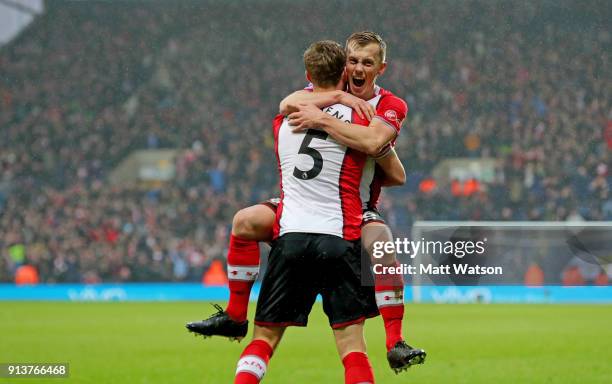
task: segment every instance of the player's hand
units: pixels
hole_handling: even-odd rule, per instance
[[[292,131],[297,133],[305,131],[309,129],[321,129],[320,119],[326,117],[326,113],[321,110],[313,104],[297,104],[298,111],[289,114],[288,118],[289,124],[293,127]]]
[[[364,118],[368,121],[372,120],[376,113],[375,108],[368,102],[346,92],[342,92],[339,102],[342,104],[352,108],[357,113],[360,118]]]

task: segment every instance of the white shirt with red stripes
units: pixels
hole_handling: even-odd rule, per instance
[[[337,236],[349,240],[359,239],[362,212],[359,185],[367,155],[340,144],[323,131],[313,129],[299,133],[294,133],[286,118],[278,115],[274,122],[274,133],[277,158],[280,173],[281,201],[277,210],[277,218],[274,230],[274,237],[293,232],[325,234]],[[354,121],[356,115],[352,109],[339,103],[323,109],[327,113],[349,123]]]

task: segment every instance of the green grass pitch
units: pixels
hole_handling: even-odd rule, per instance
[[[427,362],[397,376],[388,368],[385,357],[383,327],[380,318],[368,321],[366,331],[369,353],[378,383],[581,383],[612,383],[612,306],[560,305],[410,305],[406,309],[405,335],[410,343],[427,349]],[[221,338],[205,339],[192,337],[184,328],[185,322],[202,318],[212,313],[212,307],[205,302],[153,303],[86,303],[0,302],[0,362],[68,362],[70,366],[70,379],[0,379],[4,382],[27,383],[208,383],[213,384],[232,383],[236,361],[246,343],[236,344]],[[263,384],[343,383],[343,369],[335,351],[331,331],[318,303],[311,316],[308,328],[290,328],[272,360]]]

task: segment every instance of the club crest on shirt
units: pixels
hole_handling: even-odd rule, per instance
[[[399,123],[397,114],[395,110],[388,110],[384,112],[385,119],[386,118],[392,121],[397,122]]]

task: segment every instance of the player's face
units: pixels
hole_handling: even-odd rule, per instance
[[[379,53],[380,48],[377,43],[372,43],[365,46],[361,47],[356,44],[349,44],[347,51],[347,63],[346,68],[348,79],[350,92],[354,95],[363,99],[368,100],[374,96],[374,86],[377,77],[383,73],[387,64],[382,62]]]

